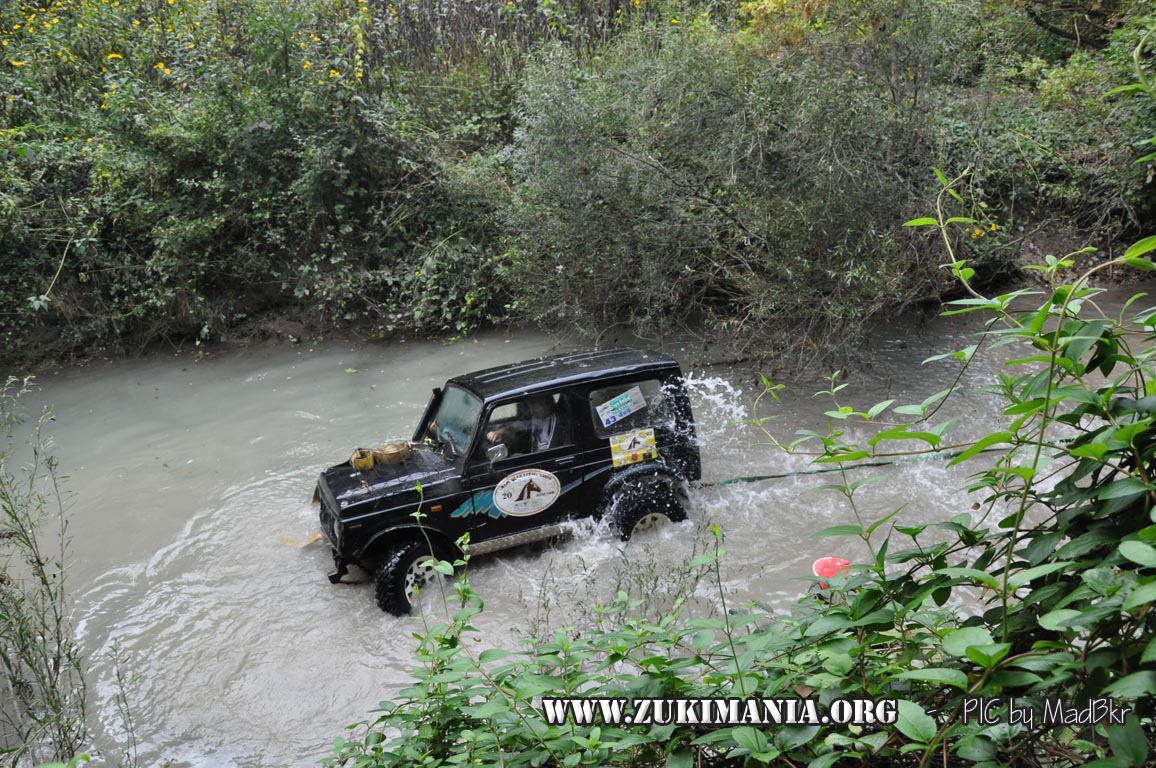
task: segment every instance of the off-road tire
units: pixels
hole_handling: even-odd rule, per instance
[[[432,555],[428,543],[423,540],[411,540],[393,545],[386,553],[375,573],[374,579],[376,603],[381,610],[394,615],[408,615],[413,609],[411,594],[414,587],[427,588],[436,581],[436,573],[430,568],[422,568],[423,564],[442,557],[435,551]],[[423,571],[428,571],[428,577],[424,577]]]
[[[681,522],[687,518],[687,514],[675,491],[669,486],[663,483],[653,483],[647,485],[630,487],[624,490],[613,505],[614,513],[611,519],[611,527],[623,541],[627,541],[637,533],[654,527],[662,522],[660,517],[673,522]]]

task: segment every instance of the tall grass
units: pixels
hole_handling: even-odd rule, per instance
[[[18,420],[17,401],[27,390],[27,381],[9,379],[0,389],[0,426],[6,443],[0,453],[0,689],[0,756],[11,766],[25,765],[55,758],[69,758],[79,753],[86,739],[84,678],[80,653],[75,642],[66,594],[67,524],[58,468],[41,430],[51,416],[44,412],[33,425],[29,463],[19,468],[13,466],[17,455],[12,435]]]

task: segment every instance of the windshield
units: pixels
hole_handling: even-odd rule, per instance
[[[465,390],[451,385],[446,388],[437,409],[428,427],[428,434],[437,443],[454,455],[463,455],[467,449],[481,411],[482,404],[479,398]]]

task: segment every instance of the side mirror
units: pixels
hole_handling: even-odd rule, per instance
[[[503,442],[486,449],[486,454],[491,463],[508,457],[508,451],[507,447]]]

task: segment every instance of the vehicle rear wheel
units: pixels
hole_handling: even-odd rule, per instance
[[[656,530],[670,522],[681,522],[687,518],[686,512],[674,491],[667,485],[659,483],[633,487],[625,492],[617,502],[612,524],[613,528],[622,540],[626,541],[637,535]]]
[[[431,553],[429,544],[424,541],[411,540],[394,545],[386,554],[375,574],[375,601],[383,611],[396,615],[406,615],[411,612],[421,590],[435,583],[440,575],[432,568],[437,556]]]

